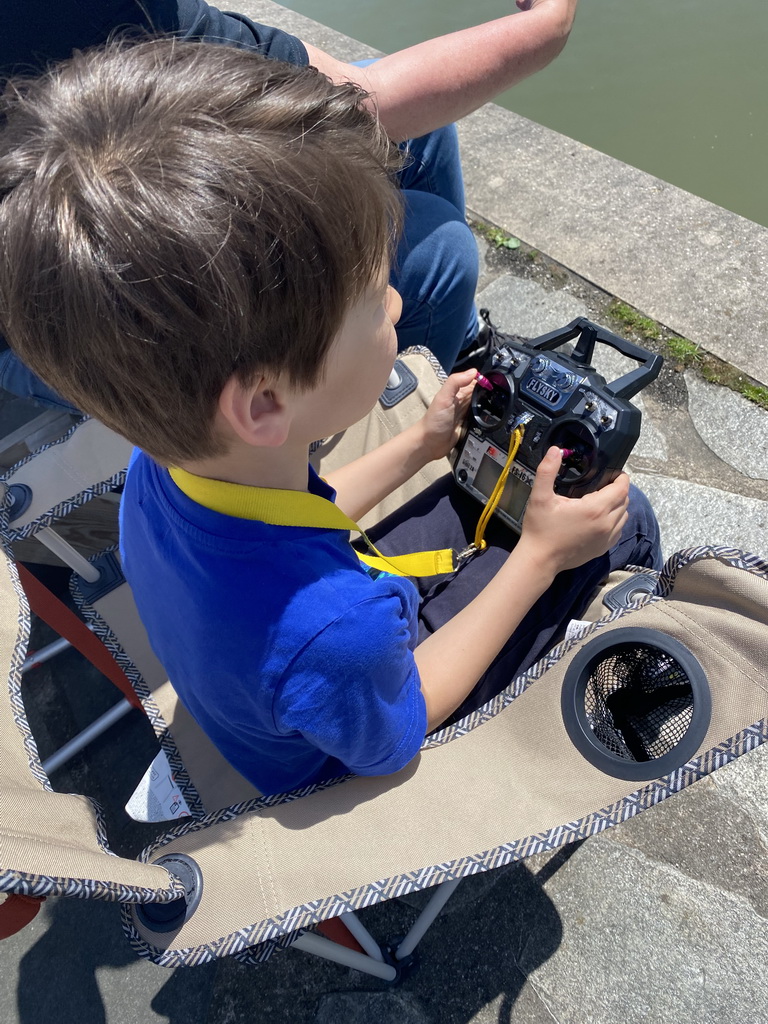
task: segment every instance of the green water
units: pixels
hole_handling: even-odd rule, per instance
[[[550,67],[496,99],[504,106],[768,227],[768,9],[765,0],[582,0],[567,48]],[[495,18],[514,8],[511,0],[475,0],[470,4],[445,0],[283,0],[283,4],[386,52],[479,22]]]

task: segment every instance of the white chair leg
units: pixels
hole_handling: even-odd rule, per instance
[[[339,964],[345,966],[350,967],[386,981],[394,981],[397,975],[397,970],[394,966],[378,961],[363,953],[351,950],[315,933],[307,933],[299,937],[293,944],[293,947]]]
[[[412,927],[394,952],[395,960],[401,960],[410,955],[443,908],[459,884],[460,879],[441,883]]]
[[[96,582],[100,577],[99,570],[65,540],[49,527],[44,527],[35,534],[36,538],[85,580],[90,583]]]
[[[91,742],[110,728],[114,724],[135,708],[127,699],[123,698],[42,763],[42,768],[48,776],[60,767]]]

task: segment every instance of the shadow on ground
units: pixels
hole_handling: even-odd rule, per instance
[[[46,931],[21,958],[18,975],[18,1021],[22,1024],[93,1024],[166,1020],[171,1024],[230,1024],[235,1021],[337,1024],[439,1024],[465,1024],[472,1019],[507,1022],[531,972],[554,953],[563,937],[559,914],[541,886],[571,854],[576,846],[560,851],[536,874],[520,863],[465,880],[418,948],[418,962],[395,987],[293,950],[278,953],[266,964],[250,968],[230,958],[199,967],[168,971],[137,959],[123,936],[116,905],[62,899],[44,911]],[[380,940],[406,932],[428,895],[423,893],[368,909],[359,916]]]

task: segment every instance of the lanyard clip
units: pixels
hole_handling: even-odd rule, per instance
[[[468,545],[465,549],[455,554],[456,568],[457,571],[461,569],[474,555],[481,551],[484,544],[479,546],[473,542]]]

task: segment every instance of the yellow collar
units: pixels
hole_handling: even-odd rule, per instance
[[[206,508],[219,513],[243,519],[260,521],[268,525],[316,528],[359,532],[375,556],[357,553],[361,561],[377,569],[399,576],[426,576],[453,573],[456,566],[454,552],[450,549],[384,557],[375,547],[361,528],[330,500],[308,492],[255,487],[219,481],[195,475],[178,468],[168,470],[173,481],[187,497]]]
[[[358,531],[358,527],[332,501],[309,492],[258,487],[231,483],[198,476],[179,468],[170,468],[169,473],[174,482],[187,497],[206,508],[219,513],[243,519],[260,521],[271,525],[321,528]]]

